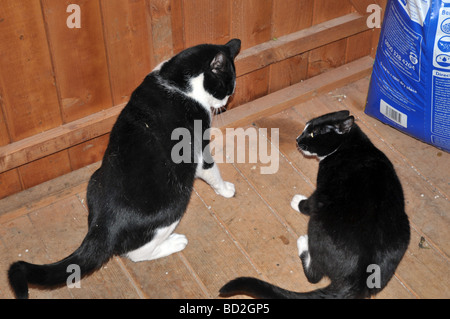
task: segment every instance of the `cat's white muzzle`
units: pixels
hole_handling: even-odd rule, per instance
[[[230,96],[226,96],[224,99],[220,100],[213,98],[214,100],[211,105],[212,108],[219,109],[225,106],[227,103]]]

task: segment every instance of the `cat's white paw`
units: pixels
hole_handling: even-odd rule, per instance
[[[134,262],[149,261],[168,256],[174,253],[181,251],[185,248],[188,243],[187,238],[183,235],[174,233],[167,237],[163,242],[158,245],[154,240],[141,247],[134,251],[129,252],[127,255],[128,258]]]
[[[165,252],[170,254],[181,251],[186,247],[188,243],[188,239],[184,235],[175,233],[172,233],[163,244],[164,248],[167,251]]]
[[[306,200],[307,198],[308,197],[298,194],[296,194],[291,201],[291,207],[298,212],[300,212],[299,209],[299,204],[302,200]]]
[[[303,252],[307,252],[308,250],[308,235],[302,235],[304,236],[300,236],[297,241],[298,252],[298,256],[300,256]]]
[[[221,188],[219,188],[215,189],[216,193],[226,198],[230,198],[234,196],[235,194],[235,187],[232,183],[224,181],[224,182]]]

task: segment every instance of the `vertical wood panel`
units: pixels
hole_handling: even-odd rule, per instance
[[[189,47],[195,45],[203,43],[209,43],[222,44],[226,42],[230,39],[231,9],[229,0],[217,0],[213,1],[205,0],[198,0],[194,1],[190,0],[183,0],[182,4],[183,8],[184,29],[185,37],[184,35],[185,47]]]
[[[156,67],[159,63],[168,59],[174,54],[173,45],[172,19],[171,0],[147,0],[147,3],[151,17],[150,33],[153,44],[153,52],[152,56]],[[182,33],[182,29],[175,31]]]
[[[321,23],[344,15],[349,13],[352,11],[352,7],[351,3],[347,0],[332,0],[334,1],[326,0],[314,0],[314,11],[313,22],[312,20],[313,25]]]
[[[248,74],[237,78],[236,83],[236,87],[235,92],[230,101],[227,108],[231,109],[237,106],[245,103],[267,94],[268,88],[268,84],[269,66],[258,70],[254,72]]]
[[[70,0],[42,0],[43,9],[54,66],[55,76],[61,102],[61,112],[65,123],[78,119],[111,106],[112,104],[108,74],[106,56],[104,45],[99,4],[98,0],[80,0],[74,1],[80,6],[81,28],[69,28],[66,23],[70,13],[66,12],[68,5],[74,2]]]
[[[130,1],[116,0],[101,0],[101,6],[103,18],[111,85],[114,105],[127,102],[132,92],[142,81],[149,72],[154,64],[151,53],[152,49],[152,39],[147,24],[148,16],[148,12],[145,0]]]
[[[262,43],[271,39],[272,0],[233,0],[232,13],[232,37],[240,38],[242,42],[241,51],[258,44]]]
[[[319,74],[328,70],[339,66],[345,63],[346,51],[346,39],[344,39],[311,51],[309,57],[308,74],[308,78]],[[331,1],[327,0],[315,0],[314,5],[314,14],[312,24],[314,25],[342,16],[351,12],[353,8],[351,4],[348,0],[335,0]]]
[[[374,30],[368,30],[347,38],[346,62],[346,63],[354,61],[360,58],[371,54],[372,48],[372,41]]]
[[[367,7],[372,4],[379,4],[377,0],[349,0],[349,1],[353,6],[356,10],[358,12],[363,15],[367,13]]]
[[[331,69],[335,68],[344,64],[345,63],[346,49],[347,39],[343,39],[311,51],[309,55],[308,74],[308,78],[318,75]]]
[[[274,0],[273,6],[272,29],[272,37],[278,37],[297,31],[310,27],[312,24],[314,0]]]
[[[1,0],[0,43],[0,85],[3,90],[2,102],[5,118],[8,124],[11,141],[16,141],[57,126],[62,123],[57,94],[54,84],[54,78],[42,15],[40,1],[12,0]]]
[[[232,0],[232,9],[231,36],[234,38],[240,38],[242,42],[241,51],[258,44],[262,43],[271,39],[271,31],[272,7],[273,3],[272,0]],[[267,67],[245,75],[237,79],[236,90],[233,98],[228,105],[229,109],[264,95],[268,93],[269,81],[269,74],[270,68]]]
[[[0,199],[13,194],[22,190],[22,187],[17,169],[12,169],[14,170],[7,171],[0,174]],[[3,98],[4,94],[0,86],[0,147],[6,145],[10,143],[10,139],[6,121],[5,120],[3,108]]]
[[[270,74],[269,93],[271,93],[299,82],[307,78],[308,65],[308,61],[309,53],[305,53],[282,61],[278,63],[274,64],[270,66]]]
[[[0,146],[9,144],[10,143],[10,139],[6,121],[4,116],[3,105],[3,98],[4,94],[1,87],[0,88]]]
[[[273,6],[272,25],[272,37],[275,38],[307,28],[311,26],[313,16],[314,0],[274,0]],[[307,78],[308,58],[310,53],[303,54],[290,58],[270,66],[270,74],[269,93],[273,92],[299,82]]]
[[[20,180],[17,169],[7,171],[1,174],[0,175],[0,199],[18,192],[22,190],[22,188]]]
[[[183,50],[185,47],[184,23],[183,8],[183,0],[170,0],[171,22],[172,31],[172,35],[173,53],[176,54]]]

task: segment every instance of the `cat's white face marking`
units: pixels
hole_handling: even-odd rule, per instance
[[[319,156],[315,153],[312,153],[306,150],[301,149],[299,148],[302,153],[306,156],[311,156],[316,157],[321,161],[327,157],[328,156],[334,153],[337,149],[332,152],[328,154],[323,156]],[[310,123],[307,123],[302,133],[305,132],[310,125]],[[300,134],[299,138],[301,136]]]
[[[303,131],[304,133],[306,131],[310,124],[311,123],[307,123]]]
[[[306,156],[313,156],[318,158],[320,162],[321,161],[324,160],[326,157],[334,153],[337,149],[329,154],[322,156],[318,156],[317,154],[313,153],[310,152],[302,149],[300,149],[302,153]]]
[[[301,149],[299,148],[302,153],[306,156],[318,156],[314,153],[312,153],[306,150]],[[302,133],[306,131],[310,124],[311,123],[307,123]],[[301,134],[296,138],[298,139],[301,135]]]
[[[209,93],[204,89],[204,74],[202,73],[196,77],[195,77],[190,80],[191,91],[187,93],[187,95],[198,102],[210,112],[210,107],[216,108],[220,108],[226,105],[228,100],[229,96],[227,96],[221,100],[217,99]]]
[[[301,149],[301,152],[306,156],[317,156],[317,154],[313,153],[310,152],[305,150]]]

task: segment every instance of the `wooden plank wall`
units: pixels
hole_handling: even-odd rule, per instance
[[[365,4],[378,3],[384,6],[385,0],[356,1],[342,0],[107,0],[0,0],[0,163],[5,160],[8,146],[14,145],[47,131],[84,118],[103,110],[108,110],[127,101],[132,91],[158,63],[187,47],[201,43],[224,43],[235,36],[242,40],[242,51],[267,43],[271,43],[284,36],[354,12],[364,13]],[[337,41],[331,40],[325,45],[252,70],[238,77],[236,92],[228,107],[232,108],[367,55],[374,55],[379,34],[378,30],[366,30]],[[48,156],[25,159],[24,163],[0,170],[0,199],[7,196],[100,160],[108,141],[107,131],[99,135],[80,137],[81,143],[53,152]],[[67,28],[66,21],[71,12],[66,11],[69,4],[79,4],[81,11],[81,28]]]

